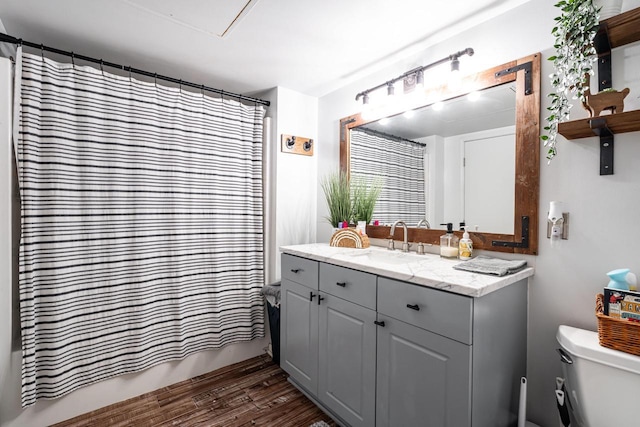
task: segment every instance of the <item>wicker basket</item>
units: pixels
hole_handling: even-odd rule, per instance
[[[604,295],[599,293],[596,297],[596,315],[598,322],[598,330],[599,342],[601,346],[640,356],[640,323],[633,322],[614,318],[604,315]]]

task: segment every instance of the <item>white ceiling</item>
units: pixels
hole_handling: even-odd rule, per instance
[[[76,53],[238,93],[254,94],[278,85],[313,96],[321,96],[392,63],[527,1],[523,0],[456,0],[438,1],[416,0],[116,0],[0,0],[0,19],[10,35]]]

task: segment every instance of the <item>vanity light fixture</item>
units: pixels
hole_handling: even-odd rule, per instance
[[[475,51],[471,48],[466,48],[466,49],[456,52],[446,57],[427,65],[418,67],[408,71],[401,75],[391,80],[361,92],[356,95],[356,101],[363,99],[363,105],[368,104],[369,100],[368,95],[372,92],[387,86],[387,94],[390,96],[394,95],[395,91],[394,84],[399,81],[404,81],[405,78],[409,78],[415,82],[416,87],[422,87],[424,84],[424,71],[439,65],[450,62],[452,72],[459,71],[460,63],[459,58],[464,55],[472,56]]]

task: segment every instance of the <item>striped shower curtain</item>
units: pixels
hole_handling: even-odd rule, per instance
[[[379,220],[381,224],[390,224],[397,220],[403,220],[409,225],[414,225],[426,217],[425,158],[427,147],[423,144],[365,129],[352,129],[350,135],[350,170],[353,177],[360,177],[366,181],[370,181],[378,177],[383,177],[384,185],[373,213],[373,219]]]
[[[264,336],[263,302],[259,292],[263,282],[262,132],[263,108],[122,77],[88,67],[61,64],[37,55],[23,54],[17,65],[16,93],[19,100],[16,146],[21,201],[20,290],[23,366],[22,371],[22,404],[27,407],[39,399],[59,397],[83,386],[117,375],[139,371],[160,363],[183,358],[196,352]]]

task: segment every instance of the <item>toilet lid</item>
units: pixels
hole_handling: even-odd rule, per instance
[[[600,346],[597,332],[589,331],[564,325],[560,325],[556,337],[560,345],[571,355],[635,373],[640,375],[640,357],[634,355]]]

